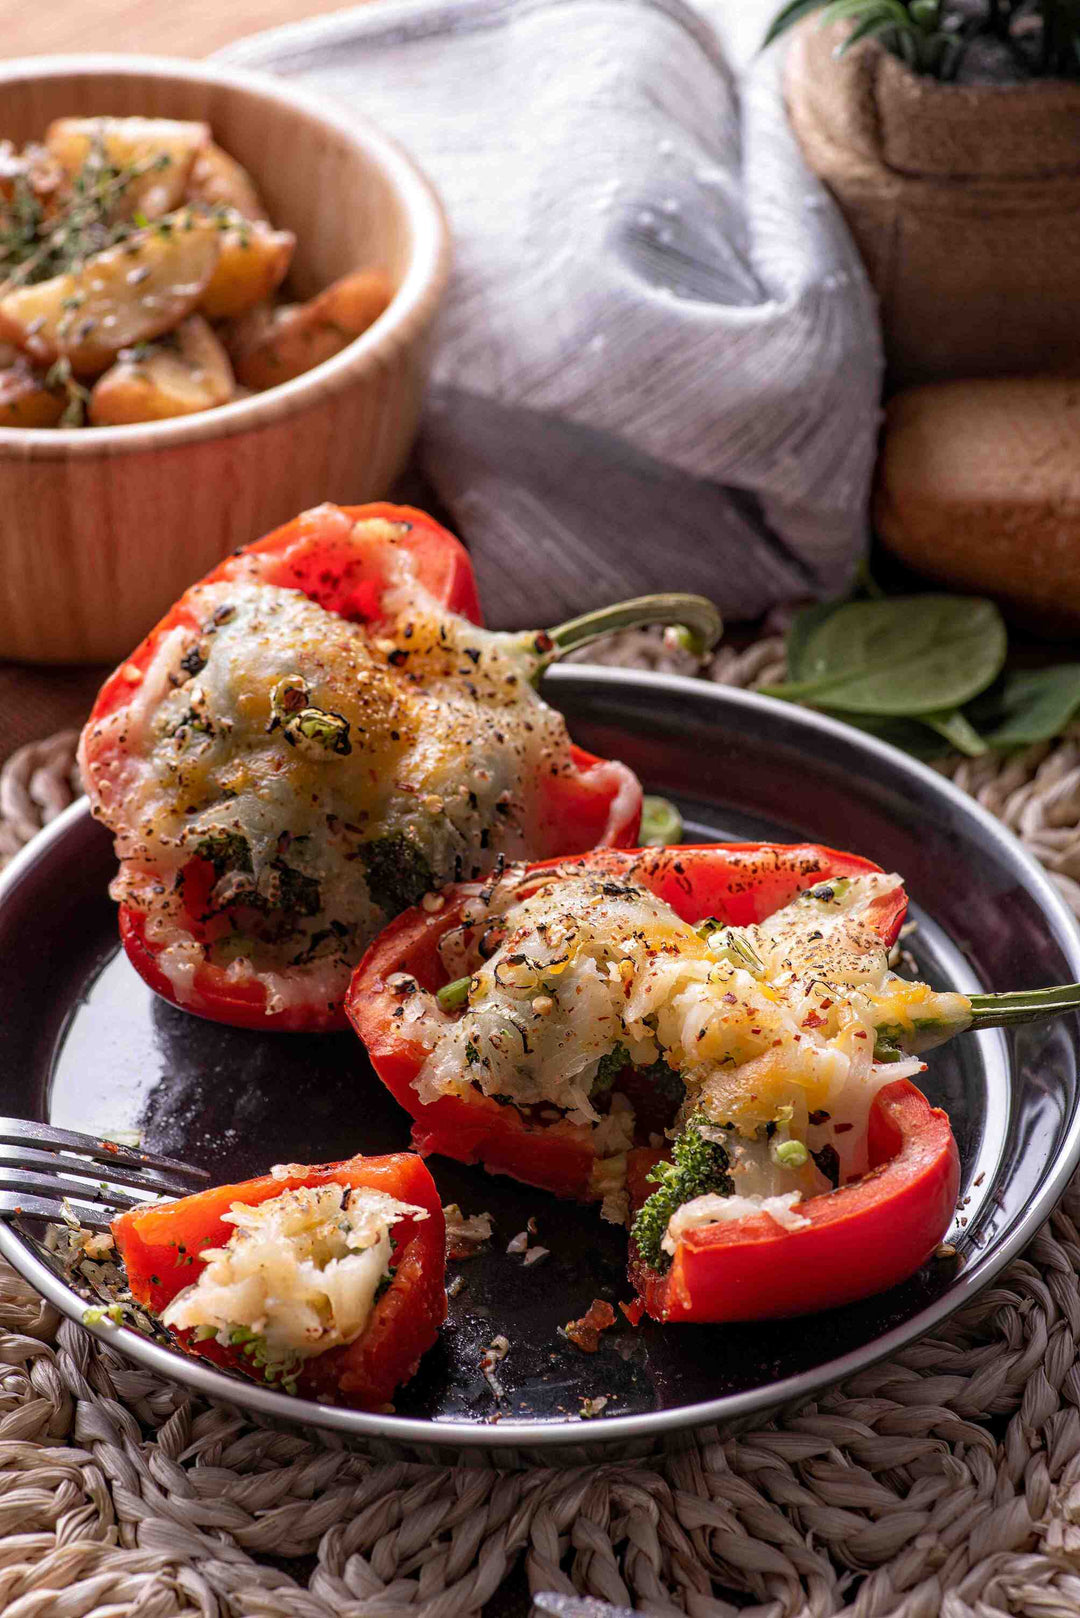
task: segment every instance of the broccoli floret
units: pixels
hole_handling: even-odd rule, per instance
[[[721,1144],[706,1139],[700,1132],[701,1126],[710,1122],[705,1114],[695,1114],[674,1144],[673,1161],[657,1164],[648,1177],[659,1187],[644,1203],[632,1225],[632,1237],[643,1260],[654,1270],[665,1271],[672,1262],[661,1246],[670,1219],[680,1206],[704,1194],[732,1195],[735,1188],[729,1169],[729,1155]]]
[[[637,1079],[645,1084],[675,1110],[681,1105],[684,1095],[684,1085],[681,1075],[669,1065],[665,1059],[661,1058],[653,1064],[634,1068]],[[606,1094],[625,1069],[634,1065],[625,1046],[618,1044],[601,1058],[590,1089],[590,1098],[595,1099]]]
[[[600,1059],[590,1090],[590,1096],[594,1098],[610,1090],[615,1080],[630,1062],[629,1052],[625,1046],[618,1044]]]
[[[372,899],[389,916],[394,916],[419,902],[423,895],[436,885],[432,870],[426,858],[414,841],[405,833],[396,833],[365,843],[360,850],[364,862],[368,886]]]

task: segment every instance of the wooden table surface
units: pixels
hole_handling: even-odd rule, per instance
[[[203,56],[246,34],[343,8],[323,0],[0,0],[0,34],[6,58],[33,54],[95,51],[154,53],[183,56]]]

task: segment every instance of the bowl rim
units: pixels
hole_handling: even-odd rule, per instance
[[[295,378],[247,398],[189,415],[161,421],[102,427],[42,429],[0,426],[0,458],[53,461],[120,456],[226,438],[284,422],[374,371],[417,338],[430,319],[447,283],[452,243],[445,211],[435,188],[401,145],[366,117],[324,103],[269,73],[157,55],[91,53],[30,56],[0,62],[0,100],[6,86],[14,81],[125,76],[217,85],[300,111],[360,149],[397,195],[413,233],[412,250],[405,276],[386,310],[341,352]]]
[[[125,1327],[86,1326],[100,1341],[166,1378],[205,1396],[289,1425],[345,1433],[363,1445],[388,1444],[398,1451],[454,1453],[457,1458],[503,1465],[567,1463],[585,1446],[596,1458],[617,1459],[625,1442],[656,1448],[677,1436],[721,1422],[726,1430],[753,1417],[763,1419],[780,1407],[800,1404],[923,1337],[979,1293],[1026,1248],[1055,1207],[1080,1162],[1080,1103],[1076,1105],[1037,1190],[1010,1231],[960,1270],[948,1290],[872,1340],[823,1363],[743,1391],[685,1405],[606,1418],[593,1422],[443,1420],[360,1411],[304,1401],[228,1375],[201,1361],[151,1341]],[[1001,821],[949,779],[888,744],[821,713],[790,706],[784,721],[817,736],[825,749],[832,739],[862,749],[868,760],[909,775],[983,830],[1018,868],[1080,978],[1080,928],[1044,870]],[[767,721],[778,705],[766,696],[668,673],[582,664],[554,667],[546,677],[554,686],[662,693],[674,704],[691,699],[749,710]],[[70,1319],[81,1321],[85,1303],[8,1223],[0,1220],[0,1253],[36,1290]],[[0,874],[0,903],[76,821],[91,819],[88,801],[79,798],[27,845]]]

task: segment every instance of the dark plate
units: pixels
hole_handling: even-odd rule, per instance
[[[968,1300],[1035,1234],[1080,1158],[1076,1018],[1052,1026],[968,1036],[931,1055],[926,1090],[950,1111],[964,1163],[964,1186],[956,1233],[963,1267],[932,1265],[904,1286],[863,1304],[790,1324],[732,1328],[616,1328],[586,1357],[557,1333],[595,1297],[626,1300],[625,1236],[586,1210],[439,1158],[430,1163],[445,1201],[494,1215],[497,1235],[489,1253],[457,1268],[465,1279],[442,1338],[388,1417],[308,1405],[223,1374],[125,1331],[106,1334],[127,1353],[204,1392],[276,1419],[330,1426],[381,1452],[548,1462],[639,1452],[703,1423],[732,1429],[778,1405],[800,1399],[899,1348]],[[155,998],[117,952],[114,910],[104,890],[114,867],[107,835],[76,805],[11,866],[0,887],[0,1110],[105,1134],[139,1126],[147,1146],[206,1166],[218,1180],[241,1178],[283,1160],[314,1162],[408,1146],[408,1120],[375,1079],[352,1035],[307,1038],[239,1032],[200,1021]],[[1024,988],[1080,978],[1080,942],[1069,914],[1041,872],[994,819],[937,775],[852,729],[766,699],[671,677],[577,667],[553,671],[550,689],[584,746],[628,761],[652,789],[676,798],[686,814],[688,840],[808,837],[862,853],[905,875],[919,927],[910,944],[922,971],[936,986]],[[83,1307],[17,1231],[0,1226],[0,1250],[63,1310],[78,1318]],[[532,1215],[549,1256],[532,1268],[504,1248]],[[479,1355],[498,1333],[511,1343],[497,1370],[501,1399],[483,1377]],[[606,1394],[609,1401],[599,1419],[580,1420],[581,1399]]]

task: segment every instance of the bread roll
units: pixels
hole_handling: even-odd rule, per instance
[[[954,381],[902,390],[889,402],[874,503],[876,528],[885,547],[920,573],[962,592],[991,595],[1019,622],[1038,633],[1053,636],[1080,631],[1080,379],[1034,377],[1028,378]]]

